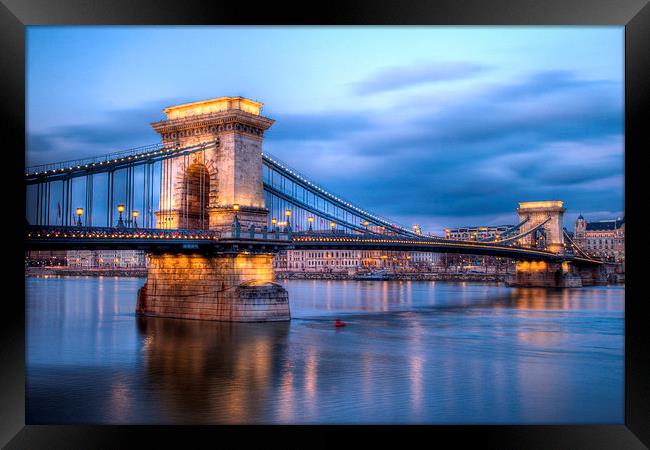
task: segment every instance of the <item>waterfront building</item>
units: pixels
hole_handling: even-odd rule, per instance
[[[615,219],[587,222],[581,214],[574,223],[573,239],[576,245],[589,254],[596,257],[611,260],[615,262],[623,262],[625,258],[625,221],[624,217]]]
[[[386,251],[364,250],[288,250],[279,252],[274,259],[274,268],[279,271],[298,272],[340,272],[347,271],[354,272],[360,269],[365,270],[397,269],[411,267],[414,257],[419,264],[427,262],[433,264],[440,257],[434,254],[422,252]]]
[[[66,264],[66,250],[34,250],[27,252],[25,260],[26,265],[31,266],[62,266]]]
[[[445,237],[449,239],[468,240],[476,240],[493,239],[506,231],[512,227],[512,225],[500,225],[498,226],[463,227],[457,228],[449,228],[445,229]]]
[[[69,267],[82,268],[142,268],[146,267],[146,259],[143,250],[71,250],[67,252],[67,264]]]
[[[441,259],[441,253],[423,252],[409,252],[410,262],[410,266],[416,269],[425,270],[432,270],[440,265]]]

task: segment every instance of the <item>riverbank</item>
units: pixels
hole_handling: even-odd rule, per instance
[[[86,276],[95,277],[124,277],[147,278],[147,270],[143,268],[133,269],[129,268],[113,269],[80,269],[65,267],[28,267],[25,271],[25,276],[32,277],[57,276],[63,277],[67,276],[72,277]],[[454,273],[433,272],[429,273],[394,273],[386,274],[386,281],[454,281],[477,282],[506,282],[506,275],[502,273],[497,274],[491,273],[484,274],[476,273]],[[295,272],[276,272],[276,280],[355,280],[356,276],[347,273]],[[624,284],[624,274],[613,274],[608,277],[607,284],[611,285]]]
[[[33,277],[54,276],[68,276],[72,277],[85,276],[97,277],[101,276],[108,277],[129,277],[146,278],[148,271],[144,268],[90,268],[83,269],[63,267],[27,267],[24,275]],[[496,274],[492,273],[486,274],[448,273],[393,273],[385,275],[387,281],[401,280],[424,281],[466,281],[489,282],[505,282],[505,274]],[[279,280],[354,280],[356,275],[345,273],[283,272],[278,272],[275,277]]]
[[[385,276],[386,281],[403,281],[407,280],[414,281],[466,281],[489,282],[505,282],[505,274],[502,273],[498,274],[490,273],[486,274],[466,273],[449,273],[431,272],[429,273],[390,273]],[[275,277],[279,280],[355,280],[356,275],[352,275],[345,273],[283,272],[278,272]]]
[[[127,277],[146,278],[148,271],[144,268],[105,268],[81,269],[66,267],[27,267],[25,270],[25,276],[32,277],[57,276],[64,276],[77,277],[81,276],[100,277]]]

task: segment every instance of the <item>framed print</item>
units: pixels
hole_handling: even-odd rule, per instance
[[[21,289],[7,297],[3,341],[3,444],[10,448],[124,447],[137,437],[159,442],[256,437],[248,428],[310,442],[303,434],[354,431],[380,436],[386,432],[422,433],[468,443],[470,436],[493,448],[644,448],[648,443],[648,355],[640,256],[641,139],[648,119],[648,5],[641,2],[415,2],[406,7],[382,1],[324,6],[317,16],[278,4],[243,8],[239,5],[159,2],[2,1],[3,117],[9,138],[5,181],[11,254],[6,283]]]

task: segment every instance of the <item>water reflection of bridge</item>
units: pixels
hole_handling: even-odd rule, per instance
[[[146,381],[162,396],[160,400],[170,405],[165,411],[179,411],[179,416],[170,418],[175,422],[184,421],[191,423],[241,423],[264,419],[255,415],[264,413],[269,394],[283,371],[281,350],[287,348],[286,340],[290,325],[286,322],[277,322],[261,328],[245,324],[230,324],[225,322],[169,320],[150,317],[138,317],[137,322],[138,332],[142,339],[146,370]]]

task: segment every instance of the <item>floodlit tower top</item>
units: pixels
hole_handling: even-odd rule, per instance
[[[563,208],[563,201],[537,201],[535,202],[519,202],[519,210],[536,209],[559,208]]]
[[[164,110],[169,120],[183,118],[187,117],[231,110],[239,110],[256,115],[260,115],[263,104],[259,102],[239,96],[233,97],[226,96],[217,98],[167,107]]]

